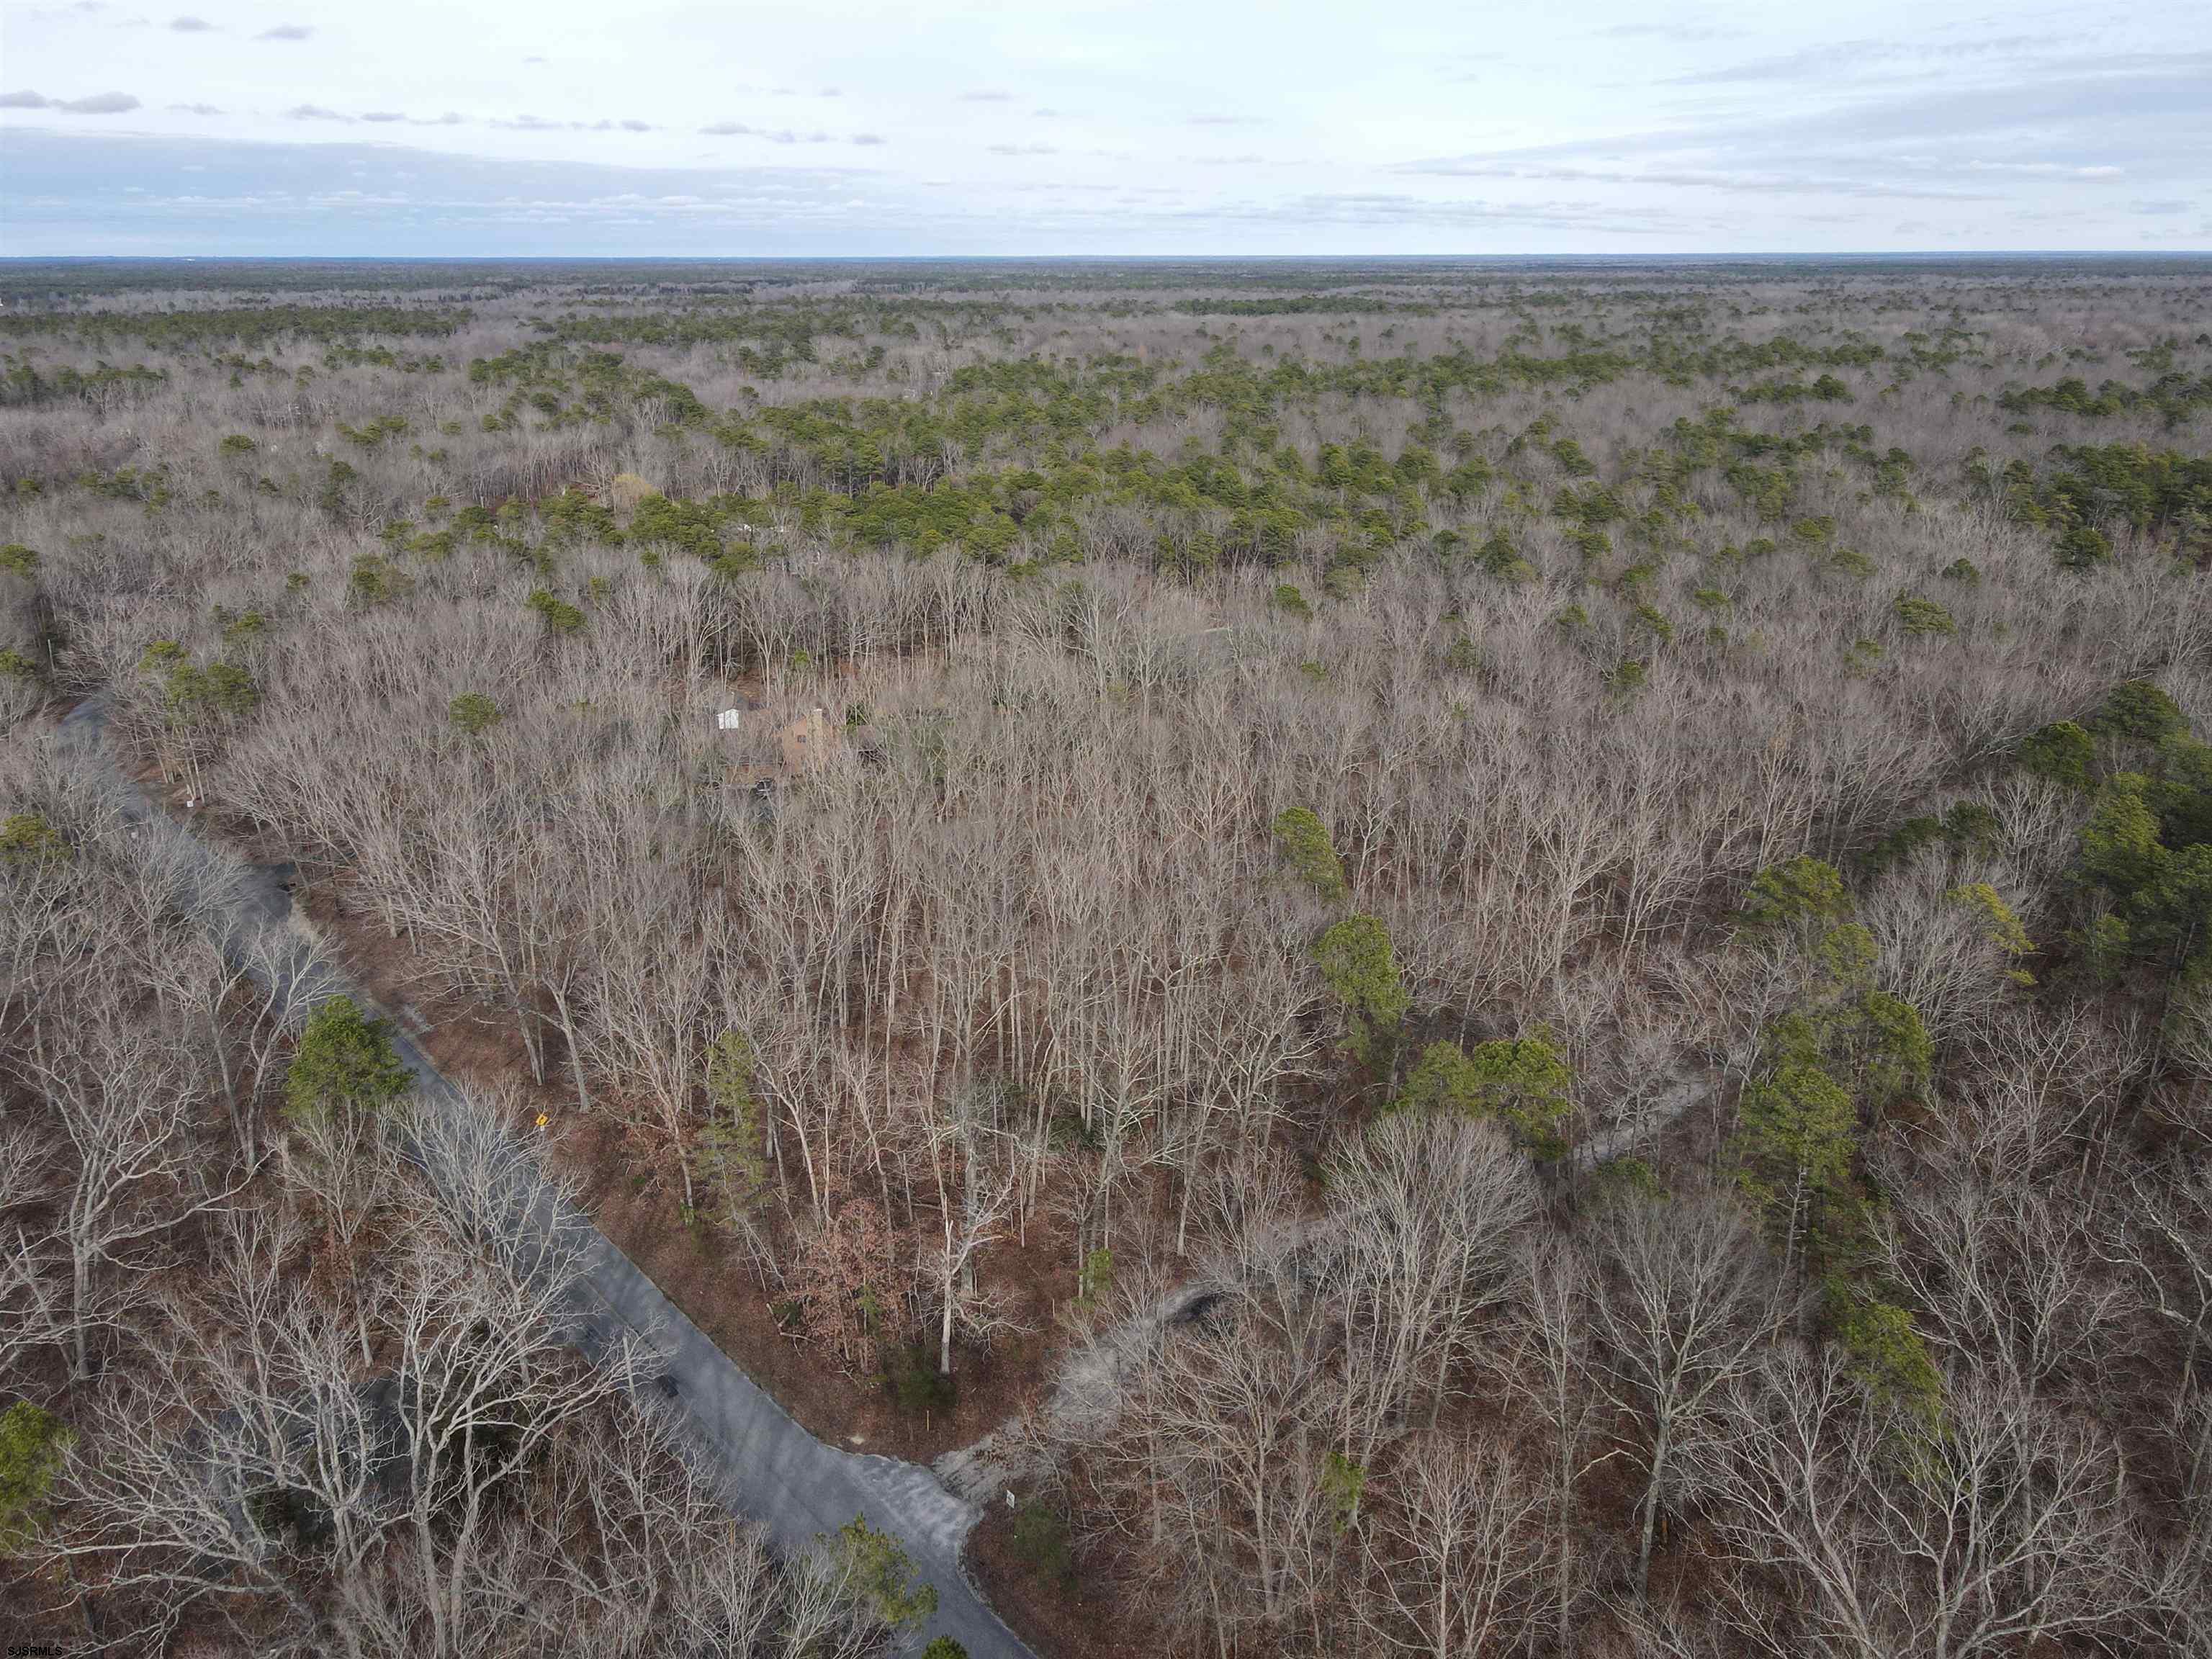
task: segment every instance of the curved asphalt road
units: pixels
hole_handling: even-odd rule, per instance
[[[975,1505],[952,1494],[927,1469],[893,1459],[851,1454],[814,1438],[695,1326],[620,1249],[580,1217],[589,1266],[575,1345],[588,1353],[603,1352],[627,1332],[659,1360],[660,1381],[647,1385],[663,1395],[714,1475],[732,1510],[762,1523],[780,1547],[796,1551],[859,1516],[900,1540],[920,1572],[938,1591],[938,1611],[915,1642],[947,1635],[963,1644],[972,1659],[1036,1659],[977,1595],[962,1568],[963,1544],[981,1515]],[[220,916],[226,945],[234,951],[273,926],[296,942],[286,974],[306,981],[315,998],[353,991],[343,975],[301,937],[290,917],[291,902],[275,870],[243,864],[173,824],[118,768],[100,738],[106,714],[101,696],[76,707],[61,722],[64,743],[121,791],[125,815],[152,833],[174,834],[201,854],[202,900]],[[459,1094],[414,1043],[395,1031],[398,1049],[427,1103],[459,1106]]]

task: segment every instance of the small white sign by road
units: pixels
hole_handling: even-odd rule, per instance
[[[718,729],[724,731],[735,731],[740,727],[741,710],[735,708],[721,710],[718,715]]]

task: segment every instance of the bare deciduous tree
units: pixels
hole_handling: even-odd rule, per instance
[[[1652,1553],[1661,1507],[1674,1502],[1682,1464],[1712,1432],[1723,1392],[1752,1368],[1776,1321],[1775,1286],[1755,1237],[1740,1216],[1718,1197],[1658,1200],[1632,1198],[1619,1202],[1601,1218],[1594,1242],[1602,1284],[1591,1305],[1600,1346],[1593,1376],[1607,1401],[1638,1425],[1636,1437],[1620,1449],[1641,1472],[1634,1580],[1639,1598],[1648,1593]]]
[[[1542,1589],[1558,1535],[1546,1525],[1543,1498],[1509,1455],[1496,1446],[1447,1437],[1426,1437],[1401,1449],[1389,1495],[1373,1505],[1365,1542],[1369,1560],[1368,1591],[1358,1604],[1362,1627],[1388,1651],[1427,1655],[1432,1659],[1464,1659],[1520,1645],[1538,1626]]]
[[[1723,1463],[1723,1525],[1749,1560],[1784,1569],[1799,1601],[1784,1625],[1792,1642],[1860,1659],[1925,1654],[1930,1659],[1971,1659],[2086,1637],[2124,1637],[2153,1603],[2153,1580],[2119,1478],[2118,1453],[2101,1431],[2000,1386],[1970,1381],[1948,1393],[1941,1428],[1933,1432],[1864,1397],[1840,1354],[1819,1358],[1784,1346],[1758,1380],[1744,1389]]]

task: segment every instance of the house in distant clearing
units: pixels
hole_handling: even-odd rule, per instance
[[[787,774],[811,771],[827,763],[839,738],[838,731],[828,723],[824,709],[818,706],[782,726],[775,735],[782,768]]]

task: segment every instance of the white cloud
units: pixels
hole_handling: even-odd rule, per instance
[[[788,129],[765,129],[735,121],[722,121],[698,128],[700,134],[713,137],[747,137],[781,145],[826,143],[832,141],[832,135],[823,131],[801,132]],[[857,142],[882,142],[876,139],[864,138]]]
[[[69,100],[50,98],[33,90],[26,89],[0,94],[0,108],[46,110],[75,114],[109,114],[126,112],[141,107],[140,100],[131,94],[112,91]]]

